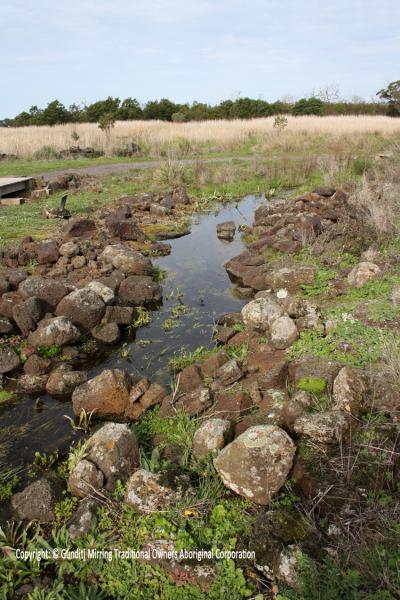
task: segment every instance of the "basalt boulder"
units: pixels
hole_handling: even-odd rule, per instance
[[[130,275],[152,275],[153,269],[150,259],[144,256],[139,252],[123,244],[114,244],[106,247],[100,256],[101,261],[106,264],[112,264],[113,267],[120,270],[124,273]]]
[[[113,490],[118,479],[125,482],[128,478],[139,465],[140,461],[139,447],[136,438],[134,434],[127,425],[118,423],[111,422],[106,424],[93,434],[89,440],[88,451],[86,459],[94,464],[104,475],[104,487],[108,490]]]
[[[131,382],[130,376],[125,372],[119,369],[106,369],[98,375],[75,389],[72,396],[74,414],[79,415],[83,408],[87,412],[95,411],[96,415],[123,415],[128,404]]]
[[[64,316],[56,317],[55,318],[45,319],[38,323],[38,328],[28,336],[28,342],[36,348],[41,346],[46,347],[55,346],[53,345],[62,346],[73,343],[79,340],[81,336],[80,332],[70,319]]]
[[[214,461],[214,465],[225,485],[236,493],[260,505],[268,505],[274,495],[284,485],[292,466],[296,448],[294,443],[284,430],[275,425],[259,425],[248,429],[222,450]]]
[[[19,294],[25,299],[35,297],[43,301],[46,305],[48,309],[53,310],[66,295],[71,291],[71,287],[65,284],[52,279],[48,279],[38,276],[33,276],[22,281],[18,288]]]
[[[78,327],[83,331],[88,331],[97,325],[101,320],[105,312],[105,303],[99,295],[91,289],[86,288],[82,288],[72,292],[63,298],[56,308],[55,314],[58,316],[64,316],[68,318]]]
[[[152,305],[159,303],[162,298],[162,288],[158,283],[153,281],[151,277],[147,276],[142,276],[132,275],[123,280],[119,288],[118,296],[121,303],[131,305],[133,306]]]

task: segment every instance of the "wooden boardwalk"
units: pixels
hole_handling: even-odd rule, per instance
[[[31,187],[32,177],[0,177],[0,198],[7,195],[29,191]]]

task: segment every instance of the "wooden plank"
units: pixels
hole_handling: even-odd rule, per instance
[[[26,191],[30,189],[31,183],[34,179],[30,177],[2,177],[0,180],[0,198],[5,195],[11,194],[17,192]]]

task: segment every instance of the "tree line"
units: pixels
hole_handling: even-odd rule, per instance
[[[135,98],[120,99],[111,97],[85,105],[72,104],[68,108],[58,100],[52,100],[44,109],[34,105],[27,111],[22,112],[12,119],[4,119],[0,124],[6,126],[52,125],[68,123],[92,122],[97,123],[103,119],[111,121],[122,120],[156,120],[180,122],[214,119],[241,119],[272,116],[281,114],[306,115],[381,115],[400,116],[400,108],[396,94],[399,82],[394,82],[377,94],[382,101],[366,102],[361,100],[349,101],[334,100],[330,102],[314,96],[292,102],[279,100],[271,103],[264,100],[241,97],[234,100],[225,100],[216,105],[197,102],[180,104],[165,98],[148,102],[143,105]]]

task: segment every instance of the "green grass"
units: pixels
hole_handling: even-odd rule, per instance
[[[0,162],[0,177],[11,176],[26,176],[39,175],[45,172],[68,169],[77,169],[99,165],[126,163],[144,162],[148,160],[158,160],[150,157],[137,157],[133,158],[125,157],[99,157],[97,158],[58,159],[50,160],[9,160]]]
[[[11,401],[17,398],[17,396],[15,393],[2,389],[0,389],[0,405]]]
[[[347,320],[339,320],[335,329],[324,336],[318,332],[311,330],[305,330],[301,332],[300,337],[292,346],[288,356],[293,360],[309,355],[334,360],[357,367],[364,367],[371,363],[379,363],[386,344],[397,337],[392,331],[366,325],[359,320],[351,318]],[[347,344],[350,348],[346,350],[341,348],[341,344]]]

